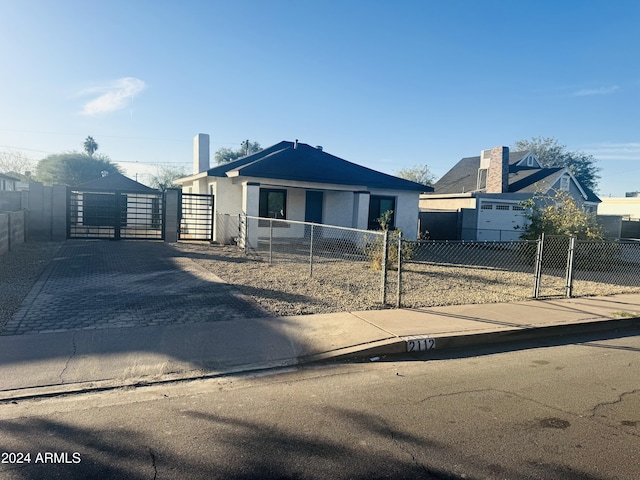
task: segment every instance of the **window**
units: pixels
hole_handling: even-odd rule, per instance
[[[568,192],[570,188],[570,179],[568,176],[564,176],[560,178],[560,190]]]
[[[500,204],[496,205],[496,210],[509,210],[509,205],[507,204]]]
[[[392,213],[390,220],[389,229],[395,229],[395,213],[396,209],[395,205],[396,201],[395,197],[381,196],[371,195],[369,205],[368,229],[373,230],[377,230],[382,229],[378,220],[386,211],[391,211]]]
[[[493,205],[492,204],[488,204],[485,203],[481,204],[481,210],[491,210],[493,209]]]
[[[534,163],[533,158],[530,156],[528,156],[527,159],[527,166],[532,167]]]
[[[524,211],[524,207],[519,205],[514,205],[512,208],[513,211]]]
[[[268,189],[260,188],[259,209],[259,217],[269,218],[284,219],[286,218],[286,200],[287,194],[286,190],[280,189]]]

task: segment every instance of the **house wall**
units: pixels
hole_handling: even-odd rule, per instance
[[[598,206],[597,211],[598,215],[619,215],[624,217],[628,217],[633,219],[640,218],[640,197],[620,197],[618,198],[603,198],[601,203]]]
[[[354,228],[353,219],[354,206],[355,196],[353,192],[325,192],[324,196],[323,215],[323,223],[331,225]]]
[[[475,208],[476,200],[474,196],[454,197],[437,197],[426,194],[422,194],[419,198],[419,209],[422,211],[434,210],[449,211],[459,211],[464,208]]]

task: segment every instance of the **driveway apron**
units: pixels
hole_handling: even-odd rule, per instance
[[[240,294],[237,290],[163,242],[86,240],[66,242],[6,326],[1,335],[54,332],[85,329],[114,328],[225,321],[241,318],[253,318],[269,316],[257,304]]]

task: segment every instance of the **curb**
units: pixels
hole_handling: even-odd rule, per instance
[[[435,348],[414,353],[422,354],[437,353],[466,348],[562,337],[574,334],[584,334],[611,331],[640,329],[640,317],[620,319],[607,319],[577,323],[469,334],[442,336],[429,336],[393,337],[373,342],[310,355],[257,364],[249,364],[233,367],[223,371],[205,373],[199,370],[181,373],[171,373],[156,377],[125,380],[105,380],[33,387],[11,390],[0,391],[0,404],[77,394],[92,393],[124,389],[208,379],[221,378],[232,375],[248,375],[261,373],[271,370],[287,369],[309,364],[379,356],[407,355],[407,340],[419,338],[430,338],[435,340]]]

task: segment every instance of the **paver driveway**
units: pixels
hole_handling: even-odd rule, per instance
[[[229,285],[200,267],[167,244],[160,242],[136,241],[67,241],[3,330],[2,335],[87,329],[158,325],[234,320],[238,318],[264,317],[268,314]]]

